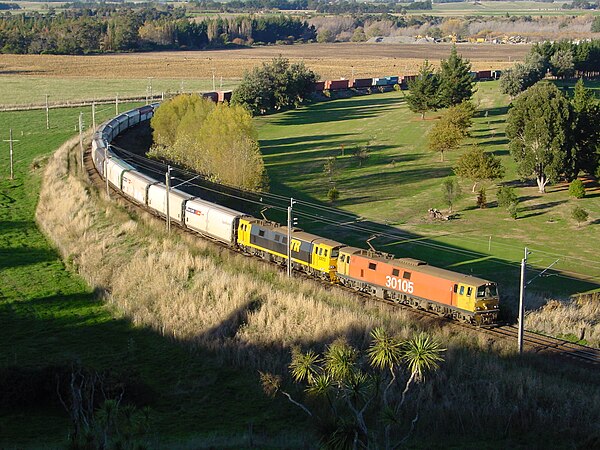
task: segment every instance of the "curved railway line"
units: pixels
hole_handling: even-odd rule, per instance
[[[524,337],[524,345],[525,351],[540,354],[545,354],[588,366],[595,366],[600,365],[600,349],[584,346],[560,339],[525,330]],[[341,289],[352,295],[365,300],[380,302],[394,307],[398,307],[420,318],[427,317],[446,322],[453,327],[461,327],[484,334],[495,340],[511,341],[516,345],[518,333],[518,326],[506,324],[487,327],[480,327],[450,320],[440,316],[434,312],[417,309],[398,304],[390,300],[383,300],[341,285],[335,285],[322,281],[318,281],[313,278],[296,272],[294,276],[302,276],[308,279],[322,283],[333,289]],[[106,190],[106,184],[94,166],[89,145],[84,152],[84,168],[90,182],[99,190]],[[131,206],[148,212],[156,216],[155,212],[132,201],[120,191],[110,186],[111,195],[118,196],[120,200]],[[146,158],[144,164],[145,168],[137,168],[141,171],[160,172],[165,171],[161,164]],[[243,252],[232,249],[228,246],[213,239],[208,238],[216,244],[231,251],[243,254]],[[197,236],[198,234],[184,227],[178,226],[180,230]],[[275,264],[260,260],[264,263],[270,265]]]

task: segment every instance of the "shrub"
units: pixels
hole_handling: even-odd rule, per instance
[[[328,191],[327,196],[330,202],[332,202],[332,203],[339,199],[340,195],[339,189],[338,191],[337,188],[334,187]]]
[[[478,193],[477,200],[477,204],[478,208],[482,209],[486,208],[487,204],[486,197],[486,192],[485,188],[481,188]]]
[[[516,220],[518,217],[519,208],[518,207],[518,201],[515,200],[508,205],[507,209],[509,213],[510,217],[511,217]]]
[[[498,206],[507,208],[513,203],[517,202],[518,198],[515,189],[507,186],[499,186],[497,193],[497,198]]]
[[[577,221],[579,227],[581,223],[586,221],[587,220],[589,215],[587,211],[582,208],[578,206],[575,206],[572,210],[571,215],[574,220]]]
[[[585,197],[585,189],[584,185],[582,181],[578,179],[575,179],[570,183],[569,188],[569,195],[574,197],[578,199]]]

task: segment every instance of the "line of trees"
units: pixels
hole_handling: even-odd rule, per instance
[[[523,63],[519,63],[503,73],[500,82],[502,92],[509,95],[513,98],[539,81],[549,74],[557,78],[564,79],[576,77],[595,77],[600,75],[600,40],[594,40],[577,43],[567,41],[553,42],[546,42],[534,45]]]
[[[219,2],[211,0],[204,0],[192,2],[193,6],[201,10],[213,10],[225,12],[232,11],[296,10],[315,10],[319,13],[328,13],[332,14],[349,13],[399,13],[408,10],[432,10],[432,0],[427,0],[401,3],[367,2],[340,1],[332,3],[325,0],[236,0],[225,2]]]
[[[252,190],[266,190],[268,185],[263,160],[259,148],[257,134],[250,114],[244,107],[225,104],[218,104],[195,94],[191,95],[181,95],[162,103],[156,111],[151,121],[154,143],[149,155],[180,164],[204,175],[212,181]]]
[[[207,18],[200,21],[196,21],[186,18],[184,9],[170,6],[134,8],[128,7],[100,6],[95,8],[75,8],[56,14],[40,14],[4,15],[0,21],[0,53],[35,54],[78,54],[165,49],[199,49],[209,47],[221,47],[230,44],[244,45],[256,42],[273,43],[280,41],[312,40],[316,38],[315,27],[300,19],[283,15],[271,16],[244,16]]]

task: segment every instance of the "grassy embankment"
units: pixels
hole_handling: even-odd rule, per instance
[[[15,181],[8,180],[8,152],[2,151],[0,162],[2,173],[0,184],[0,365],[3,374],[12,367],[20,374],[19,380],[3,378],[3,390],[6,402],[0,415],[0,446],[37,447],[62,447],[70,428],[66,413],[55,397],[47,398],[39,391],[45,387],[34,383],[44,371],[48,373],[77,364],[99,372],[112,370],[147,394],[138,400],[153,409],[152,423],[156,434],[150,438],[154,444],[195,435],[205,444],[228,442],[235,446],[244,444],[247,428],[252,422],[259,441],[263,433],[275,434],[279,428],[292,428],[289,415],[267,401],[259,390],[256,373],[224,367],[210,352],[193,352],[176,342],[144,327],[135,326],[117,310],[103,303],[85,281],[72,272],[79,266],[75,258],[69,258],[63,263],[54,247],[38,229],[34,218],[44,161],[52,151],[73,134],[79,111],[74,109],[51,111],[51,130],[45,130],[45,114],[41,111],[0,114],[0,122],[7,127],[12,127],[15,135]],[[79,211],[66,211],[59,208],[71,193],[63,186],[56,186],[62,190],[50,193],[59,201],[55,210],[58,226],[64,227],[79,217]],[[109,117],[114,111],[110,109],[98,114],[98,120]],[[16,385],[25,391],[12,397]],[[51,379],[49,391],[54,392]],[[96,270],[103,271],[100,263]]]
[[[543,196],[532,183],[519,183],[515,164],[508,152],[508,142],[504,133],[508,99],[498,93],[496,82],[479,83],[475,100],[480,105],[470,139],[466,140],[461,150],[446,155],[446,163],[426,148],[426,135],[439,113],[429,113],[424,121],[409,111],[401,93],[397,92],[318,103],[302,109],[257,119],[262,148],[273,191],[321,205],[313,209],[299,203],[297,209],[301,227],[333,237],[344,242],[366,247],[365,240],[376,231],[384,234],[371,242],[377,249],[398,255],[416,257],[450,269],[499,281],[506,309],[515,309],[518,292],[519,263],[525,246],[533,250],[528,262],[539,271],[558,259],[552,277],[536,279],[528,288],[528,309],[535,309],[544,304],[546,297],[562,296],[597,289],[600,282],[600,265],[594,245],[600,234],[600,187],[590,184],[586,199],[578,200],[568,197],[566,184],[553,185]],[[441,195],[441,179],[453,174],[452,168],[462,151],[475,142],[500,157],[507,171],[503,182],[515,186],[520,199],[519,220],[512,220],[505,209],[496,207],[495,197],[496,185],[487,183],[488,209],[477,209],[469,181],[462,181],[464,197],[454,206],[461,218],[444,223],[428,220],[427,208],[445,209]],[[574,205],[580,205],[591,213],[588,222],[579,228],[569,215]],[[331,184],[323,170],[326,158],[336,156],[338,170]],[[368,143],[370,156],[362,167],[352,156],[355,149]],[[327,203],[326,194],[333,184],[339,189],[342,198],[333,205]],[[314,216],[343,223],[340,227],[324,224]],[[585,325],[578,317],[571,326],[576,329]],[[339,214],[325,208],[332,205],[346,213]],[[534,328],[551,332],[537,323]],[[527,277],[532,278],[538,271],[531,271]],[[565,330],[555,331],[561,334],[570,334]],[[370,220],[386,225],[375,226]]]
[[[210,354],[233,365],[286,373],[291,345],[320,348],[337,336],[344,336],[357,345],[364,345],[368,330],[376,324],[382,324],[402,337],[408,337],[417,329],[424,328],[447,346],[446,360],[440,372],[428,378],[426,388],[412,391],[406,417],[413,417],[418,404],[420,417],[411,446],[415,448],[480,448],[483,442],[488,447],[525,446],[534,440],[542,445],[593,444],[600,431],[596,422],[600,381],[586,369],[559,366],[537,354],[515,359],[513,344],[489,342],[487,338],[455,329],[437,321],[415,321],[406,313],[356,301],[344,293],[328,290],[309,281],[289,280],[271,266],[225,251],[196,238],[175,233],[166,237],[162,221],[118,206],[92,191],[73,174],[68,175],[66,167],[76,168],[76,154],[68,157],[65,148],[51,162],[38,209],[38,216],[65,256],[92,285],[110,289],[108,304],[138,329],[152,330],[165,339],[181,342],[195,357]],[[201,381],[182,395],[200,392],[204,414],[230,426],[232,418],[255,423],[255,430],[269,428],[259,419],[265,415],[281,415],[284,408],[299,422],[270,424],[288,437],[303,419],[292,406],[281,399],[265,407],[249,386],[257,379],[240,372],[233,385],[227,385],[223,400],[237,402],[238,412],[224,411],[222,405],[207,404],[204,395],[211,399],[213,377],[199,374]],[[189,380],[170,365],[163,371],[180,380],[176,390],[179,394]],[[179,417],[187,416],[192,405],[176,403],[181,398],[173,398]],[[224,438],[216,447],[241,447]],[[294,445],[289,437],[277,445]],[[560,425],[556,426],[555,412],[560,410]],[[203,441],[199,439],[185,444],[201,446]],[[58,197],[56,191],[69,193]]]

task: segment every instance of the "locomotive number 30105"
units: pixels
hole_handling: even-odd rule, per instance
[[[405,280],[398,279],[391,276],[386,276],[386,287],[390,287],[390,288],[412,294],[414,290],[414,286],[413,282]]]

